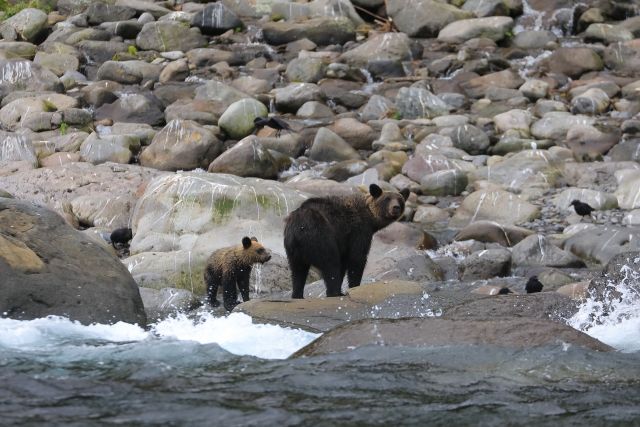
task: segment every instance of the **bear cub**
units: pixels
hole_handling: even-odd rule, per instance
[[[242,244],[217,250],[207,260],[204,271],[204,277],[210,302],[213,307],[218,307],[221,303],[216,299],[218,288],[222,284],[224,306],[227,311],[232,311],[235,306],[239,304],[237,292],[239,288],[244,302],[249,301],[249,282],[253,264],[259,263],[263,264],[271,259],[271,255],[255,238],[243,237]]]
[[[374,233],[400,219],[403,215],[406,201],[409,196],[409,190],[405,189],[398,193],[383,190],[373,183],[369,188],[370,196],[359,193],[346,196],[334,196],[311,198],[305,201],[285,219],[284,245],[292,275],[292,298],[302,298],[306,279],[311,265],[319,269],[325,282],[327,297],[342,296],[341,287],[346,272],[350,288],[360,285]]]

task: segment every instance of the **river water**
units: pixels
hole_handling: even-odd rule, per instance
[[[540,426],[621,426],[640,425],[640,315],[635,301],[629,300],[625,305],[619,304],[618,314],[595,326],[589,313],[598,310],[596,302],[587,303],[569,323],[620,349],[614,352],[602,353],[559,342],[549,346],[521,349],[492,346],[449,346],[432,348],[364,347],[349,353],[289,360],[288,356],[315,339],[319,335],[278,326],[253,324],[250,317],[238,312],[218,319],[206,313],[195,320],[183,316],[162,321],[147,330],[128,324],[84,326],[59,317],[25,321],[0,319],[0,426],[319,426],[416,426],[420,425],[487,426],[535,425]]]

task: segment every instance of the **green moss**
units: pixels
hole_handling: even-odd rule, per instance
[[[275,22],[276,21],[284,20],[286,19],[284,15],[276,13],[271,15],[271,21]]]
[[[45,107],[45,112],[53,112],[57,111],[57,107],[52,103],[48,101],[44,100],[43,99],[44,109]]]
[[[31,0],[28,2],[21,2],[15,5],[10,4],[5,0],[0,0],[0,11],[4,12],[1,19],[5,20],[10,17],[15,15],[21,11],[28,8],[32,8],[41,10],[48,14],[51,12],[51,0],[40,1],[36,0]]]
[[[216,224],[221,224],[225,219],[229,217],[236,203],[233,200],[222,197],[216,199],[213,204],[212,221]]]
[[[133,55],[137,55],[138,53],[137,48],[134,46],[132,45],[128,47],[128,52]]]
[[[67,129],[68,125],[63,121],[62,123],[61,121],[60,127],[61,135],[66,135],[67,133]]]

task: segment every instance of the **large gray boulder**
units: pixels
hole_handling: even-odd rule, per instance
[[[450,23],[439,32],[438,37],[438,41],[455,44],[461,44],[473,38],[487,38],[497,42],[505,38],[505,33],[511,30],[514,26],[514,22],[512,18],[505,16],[489,17],[473,19],[466,19]]]
[[[432,38],[437,37],[439,32],[450,23],[462,19],[470,19],[475,17],[473,12],[462,10],[452,5],[431,0],[400,0],[387,3],[387,14],[392,18],[394,23],[399,30],[405,33],[410,37]]]
[[[238,16],[222,3],[211,3],[199,11],[196,12],[190,22],[191,26],[199,28],[203,34],[212,35],[221,34],[229,30],[234,30],[245,26]]]
[[[489,279],[495,277],[504,277],[509,275],[511,268],[511,252],[506,249],[489,249],[475,252],[464,259],[459,266],[460,276],[460,280],[466,281],[471,280],[480,280]]]
[[[146,326],[146,316],[138,288],[130,273],[110,251],[95,243],[86,235],[70,227],[59,214],[51,210],[13,199],[0,198],[0,272],[3,279],[0,283],[0,313],[9,318],[27,320],[54,315],[63,316],[86,325],[93,323],[113,324],[121,321]]]
[[[340,60],[345,62],[353,67],[366,67],[370,61],[377,61],[386,59],[400,61],[411,61],[422,57],[423,47],[414,41],[404,33],[384,33],[371,38],[362,44],[344,53],[340,56]]]
[[[575,255],[570,252],[561,249],[554,245],[543,235],[538,234],[529,236],[513,247],[512,260],[513,265],[517,267],[536,267],[581,268],[586,267],[585,263]]]
[[[597,53],[590,49],[581,47],[577,48],[571,47],[563,47],[554,51],[548,59],[548,64],[549,70],[553,73],[557,73],[564,74],[572,78],[579,78],[581,75],[590,71],[601,71],[604,67],[604,63]]]
[[[164,125],[164,115],[157,105],[143,95],[135,94],[117,100],[111,104],[105,104],[97,109],[95,115],[97,120],[108,119],[112,119],[114,123],[120,122],[131,123],[145,123],[154,126]]]
[[[34,42],[44,34],[48,29],[48,14],[38,9],[30,8],[26,8],[4,21],[0,26],[0,33],[5,40],[16,40]]]
[[[475,240],[484,243],[497,243],[508,248],[514,246],[525,238],[533,234],[533,231],[523,228],[510,225],[503,225],[493,221],[482,220],[471,223],[455,235],[455,241]]]
[[[64,92],[64,86],[57,76],[49,69],[26,59],[14,58],[0,61],[0,82],[12,84],[16,91],[41,91]]]
[[[187,170],[192,170],[196,168],[207,168],[212,161],[222,153],[222,142],[216,138],[213,132],[190,121],[176,119],[167,124],[153,139],[151,143],[143,152],[139,158],[140,165],[166,171]]]
[[[398,112],[403,119],[433,118],[449,114],[447,104],[439,98],[427,90],[420,88],[411,87],[409,88],[401,88],[398,92],[396,99],[396,107]]]
[[[320,46],[325,46],[333,44],[343,44],[349,41],[355,41],[356,36],[355,27],[349,19],[344,17],[336,18],[317,18],[302,22],[268,22],[263,27],[263,33],[265,41],[272,45],[279,45],[288,43],[305,38]]]
[[[598,225],[584,230],[574,234],[565,241],[563,247],[566,251],[570,251],[592,266],[606,265],[614,256],[620,253],[640,250],[640,236],[635,228],[630,228],[615,226],[602,226]]]
[[[212,173],[231,174],[243,177],[253,177],[265,179],[276,179],[278,170],[277,162],[267,149],[263,147],[258,138],[254,135],[250,135],[240,141],[230,149],[226,151],[212,162],[208,167],[208,171]]]
[[[449,227],[464,227],[472,223],[477,220],[490,220],[502,224],[511,224],[527,222],[540,217],[540,208],[526,201],[511,193],[500,190],[485,190],[474,192],[467,196],[459,207],[454,215],[449,222]]]
[[[162,52],[176,51],[177,50],[185,52],[207,44],[204,39],[197,29],[194,31],[190,29],[188,24],[184,24],[180,22],[165,20],[167,21],[152,22],[146,23],[136,38],[136,45],[145,50],[154,50]]]

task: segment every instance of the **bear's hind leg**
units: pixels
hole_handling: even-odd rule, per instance
[[[302,262],[290,262],[290,266],[292,278],[292,299],[304,299],[304,289],[307,277],[311,266]]]
[[[336,259],[332,262],[328,262],[317,266],[321,271],[326,288],[326,297],[333,297],[344,296],[341,290],[343,278],[340,271],[342,270],[339,259]]]

